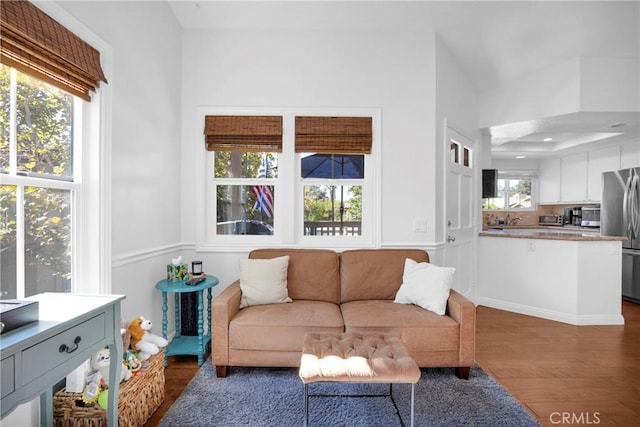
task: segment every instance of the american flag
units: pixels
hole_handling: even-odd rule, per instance
[[[252,190],[255,196],[255,200],[254,209],[257,209],[263,212],[269,217],[273,217],[273,196],[270,187],[265,185],[255,185]],[[257,178],[269,178],[269,173],[268,164],[266,155],[263,155],[262,165],[259,170]]]

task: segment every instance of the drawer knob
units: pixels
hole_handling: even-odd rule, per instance
[[[74,346],[70,347],[65,344],[60,345],[59,350],[59,352],[63,353],[64,352],[68,353],[72,353],[77,350],[81,341],[81,337],[80,336],[76,336],[74,340]]]

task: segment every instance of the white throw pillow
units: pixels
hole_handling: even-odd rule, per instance
[[[455,272],[455,268],[449,267],[440,267],[427,262],[419,263],[411,259],[406,259],[403,276],[403,283],[398,291],[394,302],[405,304],[414,304],[436,313],[440,315],[444,315],[452,281]]]
[[[271,259],[240,259],[240,287],[242,292],[240,308],[256,305],[293,302],[288,296],[287,279],[287,273],[289,256],[284,256]]]

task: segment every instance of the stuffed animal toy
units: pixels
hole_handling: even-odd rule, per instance
[[[92,380],[99,383],[103,379],[104,384],[108,386],[109,376],[110,356],[110,352],[108,348],[103,348],[93,355],[90,362],[92,368],[97,371]],[[125,381],[131,378],[132,374],[128,367],[123,363],[120,377],[120,381]]]
[[[161,348],[167,346],[168,342],[167,340],[150,332],[153,323],[141,316],[133,320],[128,327],[131,337],[131,348],[138,351],[138,356],[140,361],[144,361],[153,355],[158,353]]]

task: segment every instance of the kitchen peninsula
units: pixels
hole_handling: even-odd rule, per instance
[[[512,228],[506,227],[499,229],[490,229],[479,233],[478,289],[477,304],[575,325],[619,325],[624,324],[621,308],[621,276],[622,244],[624,237],[602,236],[596,232],[584,230],[568,230],[564,228]]]

